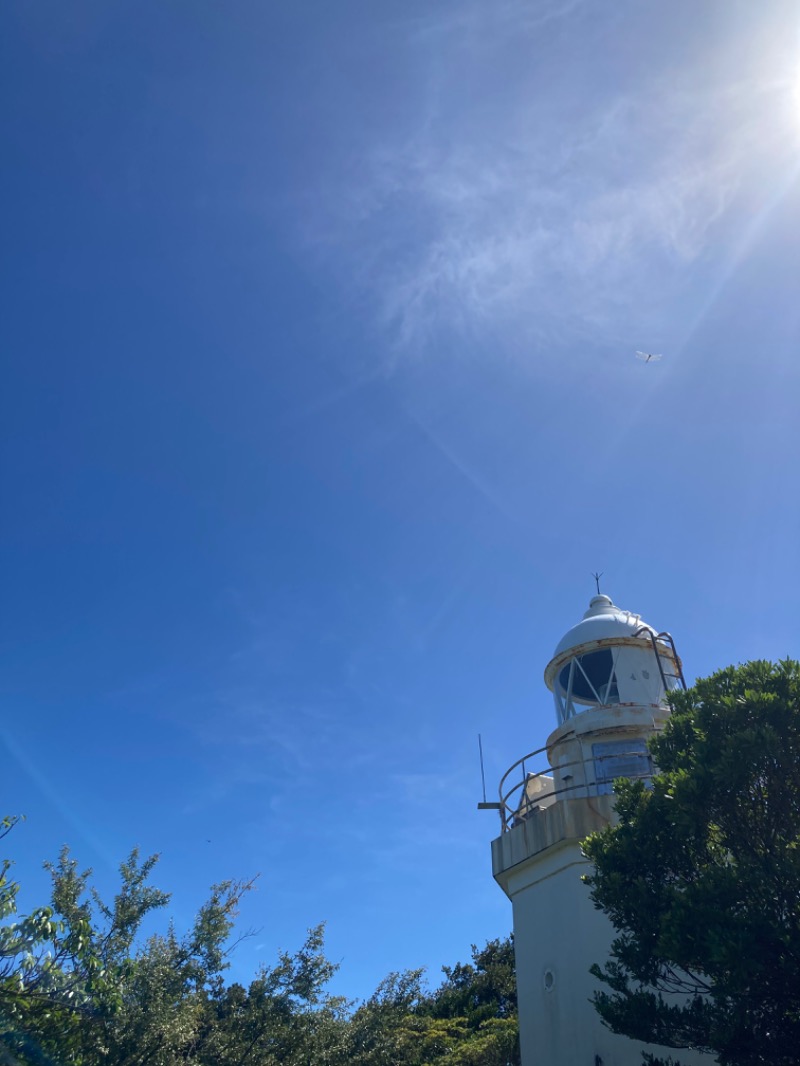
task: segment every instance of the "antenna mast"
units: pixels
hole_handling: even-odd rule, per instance
[[[486,797],[486,790],[485,779],[484,764],[481,735],[479,732],[478,737],[482,785],[483,799],[484,804],[487,802]]]

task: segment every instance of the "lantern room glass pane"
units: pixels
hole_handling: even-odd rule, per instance
[[[572,684],[571,696],[574,701],[584,704],[618,704],[620,700],[614,669],[614,659],[611,649],[605,648],[575,658],[575,668]],[[558,684],[564,693],[568,692],[571,661],[564,666],[560,672]]]

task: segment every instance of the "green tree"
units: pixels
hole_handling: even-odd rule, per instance
[[[286,1066],[330,1061],[344,1045],[347,1001],[327,994],[324,988],[337,969],[324,955],[324,926],[310,929],[302,947],[294,953],[281,952],[275,966],[263,967],[247,989],[237,983],[228,986],[210,1001],[206,1013],[206,1026],[202,1046],[198,1049],[197,1061],[210,1066],[249,1066],[279,1063]]]
[[[170,897],[148,883],[158,857],[141,860],[136,849],[120,867],[120,888],[108,906],[90,885],[91,870],[82,871],[64,848],[57,863],[46,864],[52,879],[51,904],[15,921],[17,884],[8,880],[9,863],[4,864],[0,878],[0,990],[0,1052],[12,1053],[16,1062],[73,1064],[79,1066],[119,1063],[164,1066],[189,1060],[198,1042],[206,1001],[222,991],[222,974],[227,965],[225,947],[235,919],[238,902],[251,883],[227,882],[214,888],[187,935],[179,939],[172,929],[139,945],[138,941],[146,915],[167,905]],[[17,822],[12,818],[5,821],[6,832]]]
[[[482,949],[472,944],[472,963],[457,963],[454,967],[443,966],[445,979],[426,1004],[426,1011],[438,1017],[464,1016],[474,1028],[489,1018],[507,1018],[516,1016],[517,1004],[513,938],[490,940]]]
[[[136,1066],[170,1066],[174,1064],[199,1062],[203,1048],[209,1037],[207,1021],[210,1003],[224,994],[223,974],[228,965],[226,948],[242,896],[253,883],[228,881],[213,887],[209,898],[202,906],[190,930],[180,938],[171,926],[166,934],[151,936],[139,950],[131,951],[132,942],[120,959],[121,973],[116,1010],[89,1015],[83,1045],[92,1048],[95,1061]]]
[[[608,963],[592,970],[609,989],[596,995],[595,1006],[610,1029],[641,1041],[713,1053],[721,1064],[778,1066],[797,1062],[800,1045],[800,663],[789,660],[780,663],[756,662],[726,669],[671,697],[673,716],[651,747],[659,770],[651,789],[638,782],[616,783],[618,824],[590,837],[584,848],[595,869],[587,879],[594,903],[608,915],[617,933]]]
[[[472,946],[472,962],[442,967],[446,979],[431,993],[423,986],[423,971],[417,970],[391,974],[381,983],[373,996],[353,1013],[347,1028],[341,1062],[361,1066],[511,1066],[520,1066],[513,948],[512,939],[489,941],[482,949]]]
[[[418,1066],[422,1061],[416,1010],[424,1000],[423,969],[391,974],[381,982],[372,996],[352,1013],[347,1027],[345,1039],[337,1065],[368,1066],[394,1066],[401,1063],[411,1066]]]
[[[56,864],[46,864],[52,879],[52,905],[35,909],[27,916],[16,921],[17,883],[8,880],[10,865],[6,860],[0,878],[0,958],[0,1047],[32,1057],[32,1061],[45,1061],[50,1050],[58,1050],[61,1062],[76,1061],[75,1052],[83,1019],[108,1015],[119,1005],[128,952],[141,922],[148,912],[165,904],[168,897],[145,884],[155,859],[140,864],[135,851],[121,867],[123,883],[112,909],[104,908],[100,900],[87,891],[88,871],[81,874],[65,848]],[[7,818],[3,823],[6,833],[18,822],[17,818]],[[101,924],[94,920],[93,907],[104,911]]]
[[[519,1066],[520,1060],[517,1014],[516,982],[513,939],[509,938],[491,940],[482,948],[472,945],[472,962],[443,968],[445,979],[439,987],[420,1007],[420,1013],[428,1014],[437,1019],[451,1019],[463,1022],[463,1034],[450,1053],[450,1061],[468,1066]]]
[[[304,943],[295,953],[281,952],[273,966],[262,966],[249,986],[224,981],[238,904],[251,882],[226,882],[214,887],[188,932],[180,936],[173,927],[144,939],[144,924],[149,914],[167,907],[169,896],[150,884],[157,857],[142,859],[135,850],[120,867],[120,888],[108,905],[91,886],[91,876],[64,849],[56,863],[46,864],[52,879],[51,904],[17,919],[18,885],[9,878],[10,864],[0,865],[0,1063],[20,1066],[243,1066],[519,1066],[512,941],[491,941],[482,949],[472,948],[472,962],[443,968],[445,979],[435,992],[426,991],[421,970],[390,975],[367,1001],[357,1006],[326,991],[337,966],[325,957],[322,925],[310,930]],[[0,838],[14,826],[16,818],[0,823]]]

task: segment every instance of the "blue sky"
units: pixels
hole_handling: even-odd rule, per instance
[[[541,674],[558,639],[584,612],[597,569],[614,600],[674,635],[690,678],[742,659],[798,655],[800,311],[800,22],[795,4],[779,0],[593,4],[581,1],[297,4],[7,0],[0,33],[3,328],[2,476],[4,811],[28,816],[7,844],[31,906],[45,893],[40,864],[67,841],[105,889],[130,846],[163,854],[157,878],[185,926],[213,881],[262,874],[241,920],[259,933],[238,947],[232,972],[242,979],[324,919],[341,992],[366,996],[388,971],[464,960],[471,944],[510,930],[510,906],[490,877],[494,815],[481,813],[477,734],[482,733],[490,789],[513,760],[542,744],[556,717]],[[655,366],[634,359],[639,348],[665,353]]]

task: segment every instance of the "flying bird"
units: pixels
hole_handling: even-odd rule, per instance
[[[637,350],[635,354],[637,358],[641,360],[646,362],[657,361],[662,358],[662,354],[658,354],[645,352]]]

